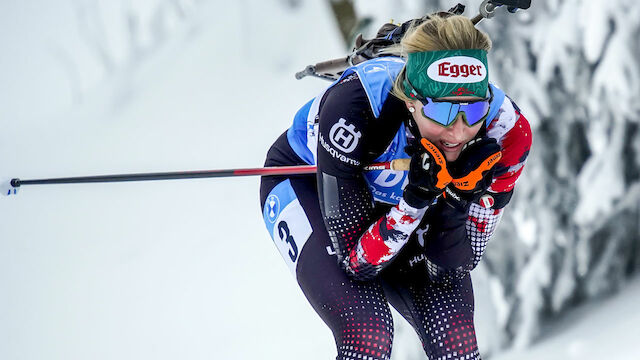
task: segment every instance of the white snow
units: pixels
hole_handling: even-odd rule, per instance
[[[335,352],[331,334],[307,303],[278,254],[262,222],[258,194],[258,177],[228,179],[24,187],[16,198],[0,198],[3,225],[0,229],[0,359],[298,359],[304,357],[331,358]],[[90,3],[70,1],[32,6],[4,1],[0,7],[3,53],[0,71],[1,93],[0,174],[4,177],[36,178],[120,173],[251,167],[261,166],[268,146],[288,127],[297,108],[327,84],[320,80],[295,81],[293,73],[311,63],[342,52],[326,3],[304,2],[295,13],[282,2],[249,1],[197,3],[198,9],[143,55],[121,54],[109,74],[86,63],[98,62],[76,31],[73,5]],[[63,42],[69,61],[76,67],[81,84],[73,98],[66,68],[45,50]],[[118,36],[119,22],[105,23],[107,39],[114,44],[125,41]]]
[[[557,319],[543,330],[544,335],[539,342],[526,349],[515,351],[510,351],[491,358],[493,360],[509,360],[513,359],[524,360],[542,359],[549,360],[574,360],[626,359],[631,360],[640,359],[640,352],[637,343],[640,338],[640,329],[637,325],[640,320],[640,311],[638,311],[638,299],[640,299],[640,278],[635,278],[618,294],[614,297],[599,300],[572,310]]]

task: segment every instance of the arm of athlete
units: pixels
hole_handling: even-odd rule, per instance
[[[412,192],[413,196],[407,195],[398,204],[383,214],[376,210],[373,199],[362,173],[362,167],[379,155],[388,145],[399,126],[398,111],[406,111],[401,103],[387,105],[389,98],[377,119],[373,116],[365,92],[356,78],[337,85],[329,91],[323,100],[319,116],[317,164],[318,168],[318,189],[321,208],[327,229],[340,263],[344,270],[356,279],[365,280],[373,278],[392,261],[414,232],[432,199],[428,199],[430,195],[418,189]]]
[[[516,183],[524,168],[532,143],[532,132],[528,120],[522,115],[520,110],[511,100],[507,98],[498,119],[491,124],[488,129],[488,135],[497,139],[502,149],[502,157],[494,169],[493,179],[488,192],[491,197],[483,198],[481,202],[472,204],[469,210],[466,225],[467,234],[471,244],[474,255],[472,269],[478,264],[484,252],[488,241],[492,235],[503,213],[503,209],[511,199]],[[485,207],[493,204],[491,208]]]
[[[473,156],[480,160],[493,154],[490,143],[495,139],[501,150],[501,157],[497,164],[473,188],[465,187],[460,180],[454,179],[445,191],[447,197],[437,207],[429,219],[432,225],[426,247],[427,268],[430,278],[443,283],[452,277],[457,278],[463,277],[479,263],[489,240],[494,232],[506,206],[511,198],[515,184],[522,171],[532,143],[531,129],[527,120],[508,98],[497,119],[492,122],[483,141],[470,145],[457,161],[449,167],[453,178],[464,178],[475,168]]]

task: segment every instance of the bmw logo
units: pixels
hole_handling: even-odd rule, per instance
[[[279,214],[280,208],[280,203],[279,198],[275,195],[271,195],[266,199],[265,206],[265,216],[271,223],[275,222]]]

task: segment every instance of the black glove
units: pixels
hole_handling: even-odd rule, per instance
[[[404,149],[411,156],[411,160],[408,177],[409,181],[405,188],[403,196],[406,203],[415,208],[422,208],[428,205],[438,196],[442,193],[445,187],[450,183],[452,179],[447,169],[445,157],[438,148],[426,139],[422,138],[419,144],[416,142]]]
[[[501,148],[495,139],[487,137],[482,137],[473,140],[466,144],[459,155],[458,159],[448,165],[450,173],[453,179],[449,185],[445,188],[445,198],[447,203],[463,211],[467,211],[471,203],[477,201],[487,190],[491,184],[493,179],[494,167],[502,157]]]

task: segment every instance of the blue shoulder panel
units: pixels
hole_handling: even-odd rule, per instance
[[[490,105],[489,113],[487,117],[487,121],[485,121],[485,126],[489,127],[488,126],[497,115],[504,101],[505,97],[505,93],[501,89],[491,83],[490,86],[493,93],[493,99]]]
[[[308,164],[315,164],[314,157],[307,145],[306,146],[308,130],[307,118],[314,98],[301,107],[294,117],[294,122],[287,132],[287,138],[290,145],[297,155]]]
[[[357,73],[368,98],[374,116],[379,117],[381,109],[391,90],[395,79],[406,62],[402,58],[389,56],[370,60],[349,68],[343,72],[340,78],[327,87],[326,91],[347,76],[353,73]],[[306,103],[296,114],[292,125],[287,132],[288,141],[296,154],[308,164],[315,164],[315,149],[317,142],[316,125],[314,121],[318,111],[319,103],[325,92]]]
[[[396,57],[382,57],[377,59],[369,60],[357,65],[355,69],[358,75],[368,97],[374,116],[379,117],[382,106],[390,93],[394,82],[399,73],[405,64],[403,59]]]

